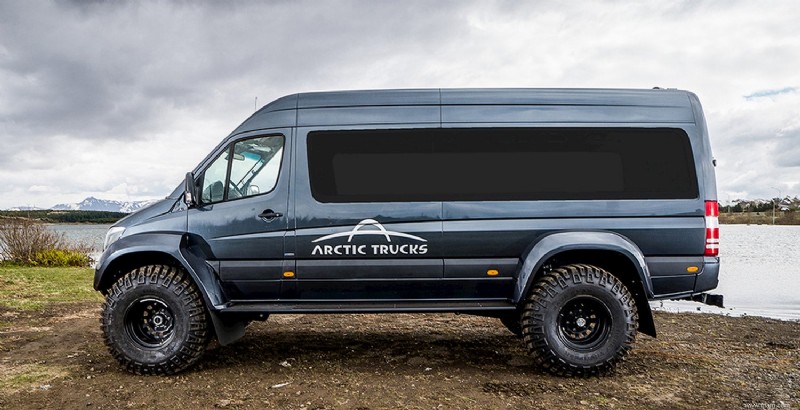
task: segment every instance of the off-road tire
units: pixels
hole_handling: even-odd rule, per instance
[[[161,265],[148,265],[131,271],[122,276],[108,291],[102,309],[101,324],[105,343],[113,357],[127,370],[135,374],[160,375],[173,374],[189,368],[201,358],[210,339],[207,311],[200,293],[185,271],[176,267]]]
[[[519,315],[516,311],[514,313],[502,316],[500,319],[501,322],[510,332],[519,337],[522,337],[522,328]]]
[[[618,278],[601,268],[590,265],[575,264],[560,267],[543,275],[533,286],[523,308],[522,321],[523,340],[534,359],[542,368],[556,375],[584,377],[609,373],[626,357],[635,339],[638,325],[638,313],[632,294]]]

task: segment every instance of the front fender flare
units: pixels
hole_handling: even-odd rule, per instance
[[[203,243],[192,239],[189,234],[169,232],[156,232],[137,234],[121,238],[110,246],[103,254],[100,259],[95,273],[94,286],[95,290],[101,290],[109,285],[110,277],[114,272],[109,268],[122,258],[148,253],[158,253],[166,255],[178,262],[189,275],[197,286],[207,306],[219,342],[223,345],[232,343],[240,338],[244,334],[245,322],[237,320],[223,320],[218,311],[226,304],[227,300],[217,276],[210,265],[206,262],[210,255],[210,251],[204,248]]]
[[[95,272],[94,287],[97,291],[109,286],[110,276],[115,273],[109,268],[122,258],[133,256],[137,254],[152,253],[164,254],[179,262],[198,286],[208,307],[214,309],[226,302],[218,281],[211,268],[200,254],[201,252],[197,247],[189,244],[188,235],[181,233],[162,232],[158,233],[141,233],[121,238],[110,246],[101,257]]]

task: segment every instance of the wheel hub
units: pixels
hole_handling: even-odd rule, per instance
[[[132,303],[126,312],[125,317],[126,329],[133,340],[144,347],[151,348],[157,348],[167,343],[172,337],[174,333],[174,315],[170,308],[163,300],[156,298],[145,298]]]
[[[610,313],[603,303],[593,297],[578,297],[568,302],[561,310],[558,315],[558,324],[559,336],[567,343],[580,350],[591,349],[601,344],[608,332],[611,321]]]

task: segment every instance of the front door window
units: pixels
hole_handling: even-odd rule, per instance
[[[204,173],[202,188],[202,203],[212,203],[256,195],[272,191],[277,183],[283,152],[284,136],[266,136],[242,140],[237,142],[219,155]]]

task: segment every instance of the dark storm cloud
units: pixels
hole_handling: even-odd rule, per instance
[[[51,3],[5,2],[0,9],[0,79],[5,95],[0,98],[0,123],[9,135],[69,135],[79,138],[136,139],[165,123],[169,112],[208,104],[220,90],[264,95],[275,89],[302,89],[304,85],[347,74],[353,77],[375,75],[379,63],[409,49],[424,49],[453,35],[443,22],[458,15],[458,3],[407,3],[375,7],[370,3],[342,2],[280,2],[276,3],[238,2],[177,3],[157,2],[129,3],[95,3],[73,2]]]
[[[135,55],[114,51],[114,32],[106,25],[113,23],[100,18],[85,19],[69,10],[51,3],[3,3],[0,15],[4,15],[0,30],[0,46],[4,51],[0,60],[0,76],[5,95],[1,98],[0,122],[8,135],[19,138],[34,136],[45,138],[54,135],[69,135],[81,138],[107,137],[126,138],[132,135],[118,132],[135,123],[150,123],[157,112],[158,99],[151,104],[135,103],[149,98],[140,94],[136,71],[142,68]]]

